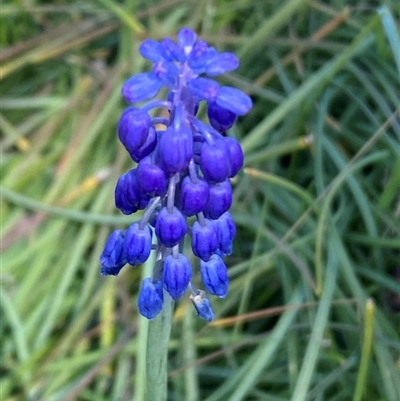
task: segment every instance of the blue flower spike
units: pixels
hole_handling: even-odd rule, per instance
[[[161,312],[165,295],[177,300],[188,292],[198,316],[207,321],[215,319],[207,293],[222,298],[227,295],[229,283],[228,270],[222,258],[232,253],[236,227],[229,210],[232,203],[232,187],[230,181],[243,167],[244,157],[240,142],[227,134],[237,119],[250,111],[253,103],[248,95],[236,88],[220,85],[213,77],[235,70],[239,64],[238,58],[231,52],[219,52],[205,41],[198,38],[194,31],[186,27],[178,32],[176,41],[166,37],[160,41],[147,38],[140,44],[139,53],[152,64],[148,71],[131,76],[123,85],[121,92],[129,107],[123,112],[118,123],[118,138],[136,165],[118,179],[115,189],[115,205],[123,214],[130,215],[142,210],[140,217],[125,230],[115,230],[109,237],[100,258],[102,275],[117,275],[125,265],[137,266],[147,262],[153,248],[158,256],[151,277],[143,280],[138,299],[138,312],[151,320]],[[193,270],[190,260],[183,252],[185,238],[188,234],[193,254],[199,259],[201,279],[206,290],[196,289],[192,282]],[[206,103],[209,124],[202,122],[196,115],[201,103]],[[154,99],[163,90],[168,94],[165,100]]]

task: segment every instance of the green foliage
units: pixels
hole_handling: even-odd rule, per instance
[[[136,300],[142,269],[125,269],[117,279],[99,277],[98,258],[107,235],[113,227],[126,227],[132,218],[118,215],[113,204],[113,189],[117,177],[132,165],[116,138],[115,123],[124,107],[119,91],[124,78],[147,67],[137,56],[137,46],[144,37],[172,36],[181,26],[188,25],[220,49],[233,50],[242,57],[240,70],[222,79],[252,94],[255,109],[240,121],[232,134],[241,140],[246,153],[246,169],[235,182],[234,216],[239,227],[234,253],[228,260],[232,288],[226,300],[213,300],[217,320],[208,325],[196,318],[189,301],[184,299],[175,309],[169,357],[169,401],[236,401],[377,400],[398,401],[400,397],[400,208],[400,106],[399,8],[394,0],[378,8],[375,2],[332,2],[244,0],[74,1],[53,1],[12,1],[2,5],[1,28],[1,183],[1,345],[0,388],[4,401],[130,400],[144,401],[145,360],[147,323],[138,316]]]

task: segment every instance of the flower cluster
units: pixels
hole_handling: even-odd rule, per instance
[[[236,175],[243,165],[243,152],[238,141],[225,135],[239,116],[248,112],[252,105],[251,99],[238,89],[220,85],[210,78],[238,68],[238,58],[232,53],[219,53],[188,28],[183,28],[178,32],[177,43],[167,37],[160,42],[149,39],[143,41],[139,49],[142,56],[152,62],[152,72],[140,73],[128,79],[122,87],[122,95],[129,104],[145,101],[156,96],[163,87],[168,89],[167,100],[154,100],[141,107],[130,106],[124,111],[118,123],[118,137],[137,166],[121,176],[116,184],[115,197],[116,207],[125,214],[132,214],[139,210],[145,210],[140,220],[135,222],[126,230],[116,230],[109,236],[101,257],[101,274],[106,275],[117,275],[125,264],[138,265],[146,261],[153,248],[158,253],[152,275],[143,281],[139,296],[138,305],[141,314],[151,320],[162,310],[164,289],[174,299],[178,299],[189,289],[192,302],[199,316],[207,320],[213,320],[211,305],[204,291],[196,288],[192,282],[192,267],[188,258],[183,252],[183,242],[187,233],[190,237],[192,251],[200,260],[200,272],[203,285],[210,294],[220,297],[226,297],[229,283],[227,269],[222,258],[232,253],[232,243],[236,233],[234,221],[228,211],[232,202],[232,190],[230,179]],[[195,117],[201,101],[206,102],[209,125]],[[151,117],[150,111],[162,108],[169,110],[169,118]],[[153,245],[153,233],[157,239]]]

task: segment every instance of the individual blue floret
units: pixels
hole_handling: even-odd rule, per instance
[[[224,140],[227,145],[228,149],[228,154],[230,165],[230,172],[229,177],[232,178],[236,175],[243,166],[244,160],[244,154],[240,144],[235,138],[231,137],[226,137]]]
[[[213,295],[223,298],[226,296],[228,290],[229,282],[226,265],[224,263],[221,257],[215,254],[207,261],[200,260],[200,269],[202,281],[206,289]]]
[[[169,128],[162,133],[159,144],[158,153],[160,164],[168,174],[172,174],[181,172],[187,168],[193,155],[193,142],[192,133],[188,127],[182,126],[178,129],[171,127]]]
[[[221,133],[225,133],[229,129],[231,128],[237,119],[237,115],[229,110],[219,106],[214,102],[209,102],[207,112],[208,116],[211,126]]]
[[[193,294],[190,295],[190,298],[194,306],[199,317],[206,320],[210,322],[214,319],[214,314],[212,308],[211,302],[210,301],[206,296],[206,295],[205,291],[201,290],[197,290],[197,293]]]
[[[137,172],[137,178],[138,184],[143,192],[149,197],[160,196],[165,195],[167,189],[168,183],[167,176],[162,168],[152,161],[151,157],[147,156],[140,161],[138,165]]]
[[[232,253],[233,245],[233,241],[236,235],[236,227],[233,219],[230,213],[226,212],[227,213],[222,214],[218,219],[214,220],[214,225],[216,228],[218,240],[218,250],[217,254],[222,257],[228,256]]]
[[[124,250],[126,257],[128,263],[133,266],[144,263],[150,255],[152,242],[152,231],[148,225],[141,227],[140,223],[132,223],[126,232],[124,242]]]
[[[126,81],[123,86],[121,91],[124,98],[128,103],[133,103],[143,101],[152,98],[157,95],[161,88],[162,84],[155,74],[152,72],[148,73],[141,73],[133,76]]]
[[[125,232],[124,230],[116,230],[111,234],[107,240],[106,244],[102,253],[100,257],[101,269],[101,275],[117,275],[123,266],[127,263],[126,256],[123,246],[124,242]]]
[[[137,182],[137,169],[132,169],[126,173],[121,176],[118,180],[115,190],[115,204],[118,209],[123,213],[128,215],[134,213],[139,210],[146,208],[149,203],[150,199],[146,194],[142,191]]]
[[[169,211],[167,207],[163,207],[158,214],[155,227],[155,231],[158,239],[165,247],[172,247],[178,244],[181,239],[183,238],[187,231],[187,225],[186,220],[183,215],[178,208],[174,207]]]
[[[228,211],[232,203],[233,196],[232,193],[232,189],[230,181],[228,179],[223,182],[209,185],[209,200],[204,210],[204,214],[208,217],[214,220],[219,218],[223,214]]]
[[[206,142],[202,145],[200,157],[200,164],[203,175],[206,180],[212,182],[222,182],[226,180],[230,174],[231,168],[229,156],[229,151],[228,147],[223,138],[219,138],[213,142],[215,143],[210,144]]]
[[[163,304],[163,285],[161,280],[152,281],[151,278],[145,278],[142,283],[142,286],[139,293],[138,302],[138,308],[141,315],[149,319],[153,318],[161,311]]]
[[[141,147],[146,141],[151,125],[151,120],[149,114],[143,111],[143,110],[132,107],[130,107],[124,111],[119,121],[118,126],[118,135],[121,142],[129,152],[136,149]]]
[[[176,256],[170,255],[165,258],[163,268],[163,278],[164,286],[167,291],[173,299],[177,299],[181,297],[185,292],[189,284],[190,280],[192,276],[192,270],[189,259],[181,253]]]
[[[209,195],[209,187],[207,183],[204,179],[196,177],[193,179],[187,175],[182,181],[181,190],[181,209],[184,215],[188,216],[192,216],[197,214],[203,211],[208,203]]]
[[[198,221],[195,222],[192,227],[192,240],[191,244],[194,255],[205,261],[209,260],[219,247],[218,237],[216,228],[211,220],[205,219],[201,219],[200,222]]]

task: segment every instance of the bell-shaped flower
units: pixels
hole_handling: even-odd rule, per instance
[[[216,182],[222,182],[229,176],[231,169],[229,157],[229,151],[227,145],[222,138],[215,140],[213,144],[205,143],[201,146],[200,164],[204,177],[207,181]]]
[[[127,215],[134,213],[139,210],[144,209],[149,204],[150,198],[143,193],[137,182],[137,169],[132,169],[119,177],[115,190],[115,204],[118,209],[123,213]]]
[[[108,238],[103,251],[100,257],[101,269],[101,275],[117,275],[121,269],[127,262],[123,247],[124,242],[125,230],[117,230],[113,232]]]
[[[192,276],[192,270],[189,259],[181,253],[176,257],[170,255],[165,258],[163,266],[163,278],[164,286],[167,291],[173,299],[178,299],[183,295],[187,288],[189,284],[190,280]]]
[[[149,278],[145,278],[142,283],[138,299],[138,308],[141,315],[149,319],[153,319],[162,309],[163,303],[163,286],[161,280],[155,281],[154,282]]]
[[[208,204],[204,210],[204,214],[208,217],[214,220],[219,218],[223,214],[228,211],[232,203],[232,188],[229,179],[228,179],[223,182],[208,186],[210,192]]]
[[[158,238],[164,246],[168,247],[172,247],[178,243],[183,237],[187,231],[187,226],[185,218],[181,212],[175,207],[170,211],[165,207],[163,207],[158,214],[155,226],[155,231]]]
[[[239,171],[242,167],[244,162],[244,154],[241,146],[239,142],[235,138],[231,137],[227,137],[223,139],[227,145],[229,153],[229,158],[231,170],[229,176],[231,178],[235,176]]]
[[[210,123],[213,128],[222,133],[226,131],[233,126],[237,118],[237,115],[229,110],[219,106],[214,102],[209,102],[208,105],[207,112]]]
[[[232,53],[228,52],[223,52],[225,53],[220,53],[215,55],[214,57],[210,57],[207,61],[205,67],[205,73],[210,76],[217,76],[236,69],[239,65],[239,61],[236,55]]]
[[[181,188],[181,209],[184,214],[188,217],[194,215],[203,211],[208,202],[209,196],[209,188],[207,182],[199,177],[196,181],[192,181],[190,177],[186,176],[182,181]]]
[[[147,73],[140,73],[133,76],[128,79],[123,85],[121,91],[124,98],[128,103],[132,103],[139,102],[150,99],[157,95],[161,87],[161,83],[154,73],[149,72]]]
[[[200,259],[200,270],[202,281],[205,287],[210,294],[215,295],[221,298],[224,298],[228,292],[229,280],[226,266],[220,256],[215,254],[206,262]]]
[[[203,219],[202,224],[198,221],[194,222],[193,227],[192,225],[191,242],[192,250],[195,255],[204,261],[208,261],[218,248],[218,237],[216,228],[213,223],[213,222],[207,219]]]
[[[130,265],[135,266],[145,262],[148,258],[150,254],[151,250],[152,242],[152,232],[148,224],[141,228],[139,223],[132,223],[127,230],[125,235],[124,246],[124,250],[126,257],[127,261]]]
[[[156,147],[157,143],[157,137],[158,139],[157,133],[153,127],[150,127],[148,135],[146,140],[144,144],[139,147],[132,149],[129,150],[129,153],[132,159],[137,163],[139,163],[142,158],[148,156],[152,152],[153,152]]]
[[[127,150],[129,152],[143,145],[146,141],[151,125],[151,121],[150,117],[147,112],[137,108],[130,107],[124,111],[118,123],[118,135],[121,142]]]
[[[232,87],[225,86],[220,88],[216,101],[217,105],[221,107],[229,110],[234,113],[238,115],[243,115],[249,112],[252,106],[252,101],[250,97],[246,94],[240,90]]]
[[[173,174],[185,170],[188,166],[193,154],[193,141],[192,134],[189,128],[182,125],[178,130],[171,126],[161,133],[159,141],[158,154],[160,165],[164,168],[166,172]]]
[[[140,187],[145,194],[150,197],[157,196],[162,196],[166,193],[167,187],[167,178],[163,170],[157,165],[152,162],[151,157],[150,156],[144,158],[139,162],[137,170],[137,181]]]
[[[214,220],[214,224],[216,228],[218,240],[218,252],[219,256],[224,257],[229,255],[232,253],[233,245],[233,241],[235,237],[236,233],[236,227],[233,219],[230,213],[226,212],[220,216],[217,220]]]

